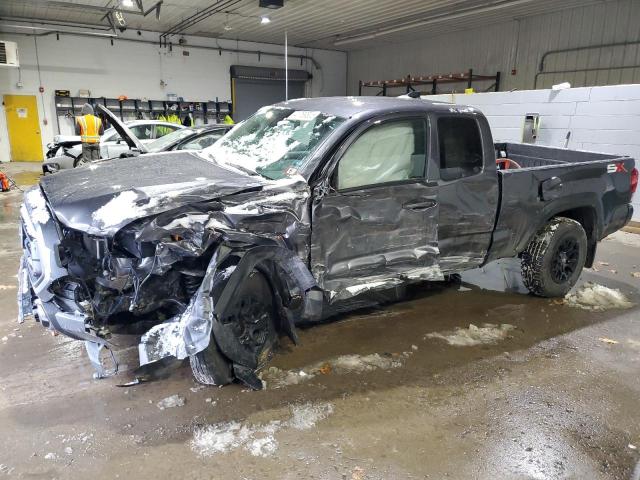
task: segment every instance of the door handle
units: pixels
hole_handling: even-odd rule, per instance
[[[437,205],[436,201],[432,200],[423,201],[409,202],[403,204],[403,208],[412,210],[421,211],[431,209]]]

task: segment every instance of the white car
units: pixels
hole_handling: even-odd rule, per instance
[[[57,135],[54,139],[54,143],[49,145],[49,151],[42,167],[44,174],[53,173],[65,169],[72,169],[77,165],[82,153],[82,149],[79,136]],[[143,144],[149,143],[169,133],[186,127],[178,124],[153,120],[135,120],[124,123]],[[100,140],[101,158],[112,158],[117,157],[131,149],[113,127],[106,130]]]

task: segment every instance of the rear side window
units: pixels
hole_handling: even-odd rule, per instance
[[[482,143],[479,128],[475,119],[467,117],[458,116],[454,117],[442,117],[437,120],[440,160],[440,175],[443,180],[453,180],[481,173],[483,166],[483,154]]]
[[[140,140],[147,140],[152,138],[153,125],[137,125],[135,126],[129,127],[132,133]]]
[[[421,119],[408,119],[387,122],[374,125],[363,133],[352,143],[342,157],[338,165],[337,188],[344,189],[420,178],[424,177],[426,158],[426,122]]]

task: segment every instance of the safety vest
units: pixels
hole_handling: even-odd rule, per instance
[[[167,116],[167,121],[171,123],[180,124],[182,124],[178,115],[174,113],[172,113]]]
[[[231,116],[230,115],[226,115],[224,118],[223,123],[225,124],[234,125],[235,123]]]
[[[77,117],[76,116],[76,120],[80,127],[80,134],[82,143],[88,143],[92,144],[100,142],[100,136],[99,134],[101,126],[101,120],[99,117],[89,114],[86,115]]]

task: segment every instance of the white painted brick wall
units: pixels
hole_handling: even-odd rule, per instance
[[[495,141],[521,142],[525,113],[538,113],[541,117],[541,127],[536,144],[565,147],[567,133],[571,132],[568,148],[632,156],[636,159],[636,166],[640,168],[640,84],[611,86],[574,88],[560,91],[546,90],[537,90],[467,94],[446,94],[426,97],[431,100],[443,101],[473,106],[479,108],[487,116]],[[636,193],[633,199],[635,221],[640,221],[640,193]]]

